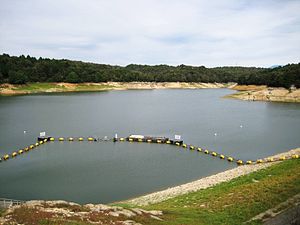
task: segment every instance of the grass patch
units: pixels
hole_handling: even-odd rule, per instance
[[[6,210],[1,208],[0,209],[0,217],[3,216],[3,215]]]
[[[27,83],[29,84],[15,86],[13,89],[13,90],[18,91],[25,91],[32,92],[45,90],[53,88],[57,88],[58,86],[56,84],[52,83]],[[63,88],[65,87],[61,87],[59,88]]]
[[[150,210],[161,210],[165,213],[163,217],[164,221],[153,223],[155,221],[143,221],[143,223],[154,224],[242,224],[258,214],[267,210],[275,206],[300,192],[300,160],[288,160],[263,170],[235,179],[229,182],[223,183],[211,188],[184,195],[159,203],[148,206],[143,208]],[[260,221],[254,221],[248,224],[260,224]],[[254,180],[259,181],[254,183]]]
[[[75,91],[99,91],[113,88],[113,86],[103,84],[99,85],[87,84],[78,84],[77,86],[76,84]]]
[[[32,93],[55,92],[79,92],[88,91],[86,92],[93,91],[102,91],[115,88],[111,85],[101,84],[88,84],[84,83],[72,84],[62,84],[58,85],[57,83],[27,83],[29,84],[19,85],[15,85],[15,86],[11,88],[11,90],[16,92],[16,94],[20,93],[24,93],[24,92],[29,94]]]

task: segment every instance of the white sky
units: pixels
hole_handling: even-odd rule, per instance
[[[91,62],[124,65],[133,63],[138,64],[203,65],[207,67],[238,65],[245,66],[258,66],[267,67],[278,64],[296,63],[300,62],[300,0],[211,0],[207,1],[201,0],[84,0],[0,0],[0,54],[5,53],[12,55],[28,54],[35,57],[64,58]]]

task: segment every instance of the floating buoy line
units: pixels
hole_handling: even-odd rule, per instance
[[[76,141],[81,142],[85,141],[92,142],[111,141],[116,142],[138,142],[162,144],[167,144],[172,145],[193,151],[196,151],[200,153],[203,153],[222,160],[226,160],[229,162],[234,162],[238,165],[249,165],[279,161],[283,161],[289,159],[299,159],[300,157],[298,154],[294,154],[289,157],[283,156],[275,158],[271,157],[263,159],[251,160],[243,160],[222,154],[197,146],[184,143],[182,139],[172,139],[165,137],[158,137],[138,135],[129,135],[131,136],[116,138],[118,137],[111,138],[103,137],[105,138],[85,137],[38,137],[37,142],[26,147],[13,152],[10,154],[5,154],[0,158],[0,162],[9,160],[10,159],[29,152],[37,148],[42,145],[47,143],[56,141],[61,142],[74,142]]]

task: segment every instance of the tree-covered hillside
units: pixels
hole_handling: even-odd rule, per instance
[[[0,83],[4,83],[23,84],[29,82],[70,82],[74,83],[85,82],[99,82],[116,81],[123,82],[140,81],[163,82],[218,82],[222,83],[227,82],[236,82],[240,84],[250,84],[265,85],[277,87],[284,87],[288,88],[292,85],[300,88],[300,63],[296,64],[291,64],[281,67],[277,67],[272,69],[249,67],[228,67],[206,68],[203,65],[198,67],[182,65],[178,66],[158,65],[155,66],[131,64],[125,67],[101,64],[87,63],[78,61],[49,59],[45,58],[26,57],[22,55],[18,57],[5,54],[0,55]]]

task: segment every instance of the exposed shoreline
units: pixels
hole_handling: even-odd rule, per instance
[[[239,91],[235,93],[225,96],[225,98],[234,98],[242,100],[251,101],[260,101],[281,102],[287,102],[300,103],[300,89],[292,88],[294,89],[288,89],[277,87],[278,88],[264,86],[264,85],[259,86],[253,85],[237,85],[231,88],[231,89]]]
[[[141,90],[164,89],[194,89],[217,88],[231,88],[235,86],[235,83],[199,83],[177,82],[105,82],[103,83],[76,83],[78,84],[70,83],[31,83],[23,85],[4,84],[0,84],[0,95],[7,95],[5,96],[14,95],[22,95],[40,93],[53,93],[74,92],[97,91],[120,90]]]
[[[300,89],[290,89],[269,87],[262,85],[259,86],[255,85],[239,85],[235,83],[210,83],[166,82],[106,82],[104,83],[80,83],[76,84],[70,83],[31,83],[24,85],[0,84],[0,96],[7,96],[22,95],[44,93],[54,93],[77,92],[94,92],[116,90],[142,90],[165,89],[196,89],[219,88],[226,88],[238,91],[237,92],[223,97],[249,101],[259,101],[282,102],[289,102],[300,103]]]
[[[235,178],[252,173],[253,172],[263,169],[280,162],[281,161],[276,161],[276,162],[248,165],[239,166],[235,168],[218,173],[214,175],[202,178],[198,180],[194,181],[188,183],[173,187],[160,191],[148,194],[135,198],[119,202],[124,203],[132,205],[144,206],[156,203],[185,194],[208,188],[224,182],[227,182]],[[294,154],[300,154],[300,148],[296,148],[289,151],[271,156],[271,157],[275,158],[279,158],[283,156],[288,157]]]

